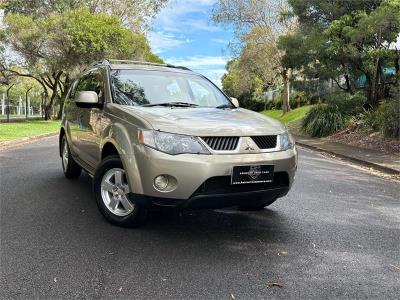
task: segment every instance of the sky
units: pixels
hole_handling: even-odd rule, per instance
[[[151,30],[148,35],[152,51],[159,56],[166,62],[171,64],[185,66],[193,70],[206,76],[220,86],[222,75],[226,72],[225,66],[230,57],[227,47],[229,42],[233,39],[233,31],[225,26],[217,25],[211,21],[212,9],[217,0],[171,0],[167,6],[160,11],[151,25]]]

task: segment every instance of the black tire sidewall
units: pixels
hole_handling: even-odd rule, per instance
[[[72,156],[68,142],[66,136],[64,135],[62,139],[61,148],[61,159],[63,171],[66,177],[70,179],[73,179],[79,177],[81,173],[81,168],[75,161]],[[63,152],[65,145],[67,146],[68,156],[68,163],[67,168],[65,168],[63,158]]]
[[[104,174],[109,170],[113,168],[119,168],[124,169],[121,159],[117,155],[112,155],[107,157],[101,162],[96,170],[93,182],[93,189],[95,198],[98,208],[103,216],[111,223],[118,226],[127,227],[137,227],[141,225],[145,222],[148,213],[146,208],[142,207],[136,202],[134,200],[132,196],[129,196],[128,200],[136,206],[133,212],[126,216],[121,217],[114,214],[106,207],[103,201],[101,194],[101,184]]]

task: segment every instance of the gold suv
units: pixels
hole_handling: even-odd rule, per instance
[[[106,219],[117,225],[129,227],[139,226],[146,220],[149,209],[156,206],[190,209],[234,206],[248,210],[259,210],[271,204],[278,198],[287,194],[293,182],[297,165],[297,152],[293,140],[286,127],[278,121],[239,107],[237,100],[228,97],[208,79],[183,67],[128,61],[104,60],[93,65],[74,82],[65,100],[59,143],[63,169],[67,178],[77,178],[83,169],[93,177],[95,199],[99,209]]]

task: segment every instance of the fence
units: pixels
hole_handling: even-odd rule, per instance
[[[44,112],[41,104],[37,105],[31,104],[31,99],[28,95],[27,101],[21,97],[19,97],[18,101],[7,101],[5,93],[1,96],[0,109],[0,119],[4,119],[8,118],[10,119],[33,118],[39,118],[44,116]],[[13,105],[13,103],[17,102],[17,105]]]

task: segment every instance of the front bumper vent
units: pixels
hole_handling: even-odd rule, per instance
[[[239,139],[239,137],[201,137],[202,140],[212,149],[218,151],[232,151],[236,149],[238,145]]]
[[[267,149],[271,149],[276,148],[277,144],[277,136],[275,135],[269,135],[265,136],[253,136],[251,137],[252,139],[259,148],[263,150]]]

